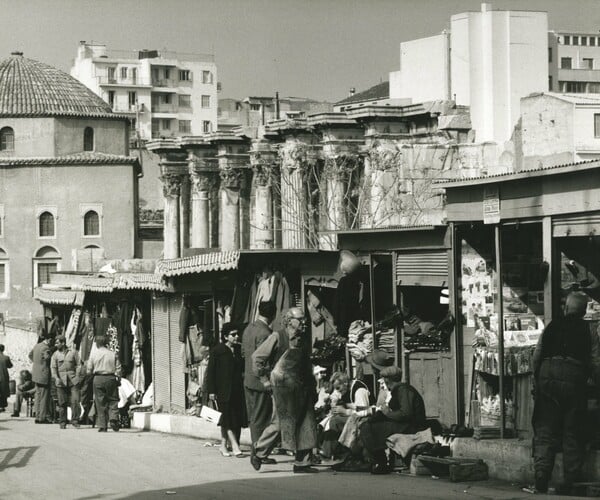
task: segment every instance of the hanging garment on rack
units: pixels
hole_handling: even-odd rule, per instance
[[[145,381],[144,368],[143,363],[142,354],[139,347],[138,341],[134,338],[132,355],[133,363],[133,367],[131,375],[130,380],[136,391],[143,393],[145,388]]]
[[[114,319],[114,325],[116,326],[118,334],[119,352],[119,359],[121,364],[123,376],[126,376],[130,373],[133,367],[132,352],[132,336],[131,327],[132,305],[126,301],[122,301]]]
[[[234,289],[231,307],[231,322],[235,324],[240,324],[247,323],[246,312],[247,311],[250,298],[250,292],[252,284],[252,280],[246,280],[241,280],[237,282]]]
[[[75,349],[75,341],[81,313],[81,309],[75,307],[72,311],[67,327],[65,331],[66,344],[69,349]]]
[[[288,283],[286,279],[281,272],[277,271],[274,274],[274,281],[270,300],[274,302],[276,307],[276,316],[272,326],[273,330],[279,330],[282,326],[282,317],[284,312],[295,305],[292,300]]]
[[[94,339],[94,330],[90,316],[88,312],[84,312],[84,317],[80,325],[79,333],[80,343],[79,351],[82,362],[86,363],[89,358],[93,343]]]
[[[98,317],[95,321],[95,331],[96,335],[99,335],[106,336],[108,328],[110,327],[111,323],[111,319],[107,317]]]
[[[118,339],[118,333],[117,328],[111,325],[107,330],[106,334],[108,338],[108,346],[107,344],[108,349],[118,354],[120,349]]]

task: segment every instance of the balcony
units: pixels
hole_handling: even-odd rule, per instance
[[[175,104],[171,103],[162,103],[158,104],[152,104],[152,110],[151,108],[152,113],[177,113],[178,111],[177,107]]]
[[[120,105],[112,105],[112,108],[113,112],[118,113],[136,113],[138,110],[138,106],[134,105],[122,105],[118,104]],[[142,110],[143,106],[139,106],[139,111],[142,112]]]
[[[165,138],[170,138],[178,136],[178,134],[173,130],[159,129],[161,130],[153,129],[152,132],[152,139]]]
[[[121,78],[101,76],[102,77],[98,77],[99,84],[107,86],[111,85],[118,86],[141,87],[150,87],[151,83],[149,79],[143,79],[139,77],[133,78]]]
[[[178,80],[170,79],[152,79],[151,83],[153,87],[172,88],[174,88],[178,86]]]
[[[558,73],[558,80],[565,81],[592,82],[600,82],[600,69],[565,69],[559,68]]]

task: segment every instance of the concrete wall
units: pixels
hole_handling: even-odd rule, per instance
[[[523,158],[522,163],[519,167],[526,170],[564,163],[572,162],[575,158],[574,143],[574,104],[546,95],[537,95],[521,99],[521,141]]]
[[[0,247],[6,252],[8,260],[10,285],[7,298],[0,299],[0,311],[9,311],[9,317],[27,317],[41,314],[41,307],[32,297],[34,274],[34,256],[41,247],[50,246],[60,253],[59,269],[71,270],[71,250],[93,244],[102,247],[107,258],[134,258],[134,184],[136,180],[133,165],[82,165],[77,166],[47,166],[8,168],[0,168],[0,198],[4,206],[4,230],[0,239]],[[83,237],[83,214],[86,204],[94,204],[101,212],[101,237]],[[49,207],[56,214],[54,238],[38,238],[38,217],[41,207]]]
[[[0,120],[0,129],[7,126],[12,128],[14,133],[14,151],[4,151],[0,152],[0,158],[5,157],[24,157],[29,156],[50,157],[55,155],[55,120],[52,118],[12,118],[2,117]]]
[[[433,100],[450,99],[449,64],[449,34],[444,33],[431,37],[400,43],[400,71],[390,74],[390,98],[410,98],[417,103]]]
[[[579,159],[589,159],[596,157],[600,154],[600,138],[595,137],[594,124],[594,115],[600,114],[600,101],[597,105],[591,106],[575,106],[573,121],[574,141],[575,150]],[[581,156],[585,153],[585,157]],[[588,156],[591,154],[595,156]]]
[[[92,127],[94,131],[94,151],[107,154],[124,155],[128,154],[129,144],[128,136],[129,130],[129,126],[126,120],[77,119],[71,118],[57,118],[55,121],[55,140],[56,146],[55,155],[60,156],[83,152],[83,140],[85,127]]]

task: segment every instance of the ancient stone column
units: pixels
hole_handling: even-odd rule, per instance
[[[240,247],[240,190],[242,175],[241,170],[233,167],[226,167],[219,170],[221,180],[220,203],[221,208],[220,221],[220,247],[222,251],[238,250]]]
[[[168,259],[172,259],[180,257],[180,245],[179,204],[182,176],[171,174],[162,174],[161,179],[163,184],[164,206],[164,235],[163,258]]]
[[[308,248],[308,211],[306,177],[306,173],[308,166],[308,148],[306,144],[288,140],[280,149],[281,165],[281,182],[280,186],[281,196],[281,214],[282,248],[287,249],[301,249]]]
[[[183,250],[190,247],[190,211],[191,207],[190,198],[190,181],[189,176],[182,176],[181,181],[179,204],[180,240],[180,252],[183,253]]]
[[[254,208],[253,214],[252,241],[252,248],[261,249],[268,249],[273,248],[274,239],[273,234],[273,206],[271,181],[273,169],[272,165],[266,162],[254,162],[253,168]]]
[[[348,196],[348,184],[350,174],[356,165],[356,158],[346,155],[339,155],[335,157],[329,157],[325,159],[324,177],[326,190],[325,208],[326,210],[326,229],[334,231],[347,229],[348,225],[348,206],[346,200]]]
[[[211,178],[212,174],[208,172],[200,172],[197,170],[192,170],[190,176],[192,185],[191,200],[191,246],[194,248],[210,248],[210,205],[209,200],[210,190],[214,182]]]
[[[369,214],[369,227],[382,227],[399,224],[402,209],[399,196],[400,185],[399,187],[401,154],[394,146],[376,145],[368,151],[369,175],[367,181],[367,207]]]

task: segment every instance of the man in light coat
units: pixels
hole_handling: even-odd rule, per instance
[[[41,337],[41,341],[36,345],[30,353],[29,357],[33,363],[32,366],[32,379],[36,387],[34,412],[35,410],[35,422],[39,424],[52,423],[49,419],[50,378],[50,362],[51,356],[49,342],[49,338]]]
[[[61,335],[56,338],[56,343],[57,349],[51,357],[51,369],[52,377],[55,381],[57,391],[59,411],[59,423],[61,429],[65,429],[67,422],[67,408],[70,398],[70,404],[72,411],[72,424],[74,428],[79,428],[79,419],[81,411],[80,402],[80,374],[82,363],[78,351],[67,348],[65,336]]]

